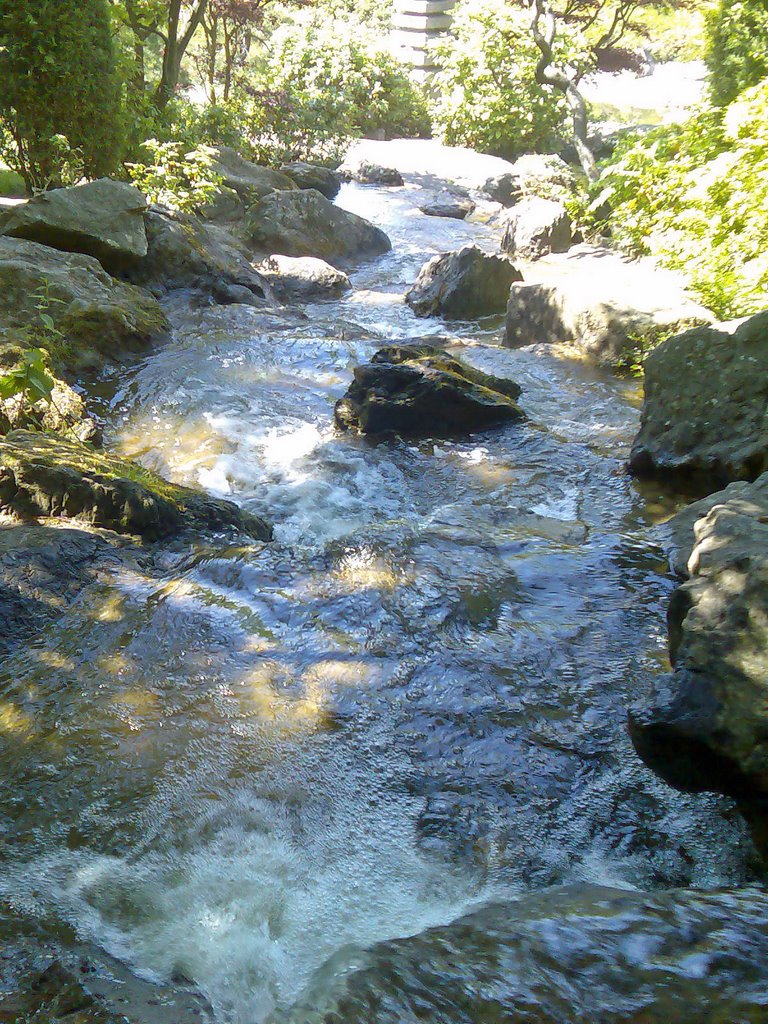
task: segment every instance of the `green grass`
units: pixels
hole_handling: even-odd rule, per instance
[[[7,168],[0,165],[0,196],[5,197],[11,197],[24,196],[26,192],[23,179],[15,172]]]

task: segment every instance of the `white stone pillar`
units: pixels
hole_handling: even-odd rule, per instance
[[[434,49],[436,44],[451,28],[453,10],[456,0],[394,0],[391,39],[392,52],[403,62],[412,66],[416,77],[423,80],[438,69]]]

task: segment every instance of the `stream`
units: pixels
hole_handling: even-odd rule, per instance
[[[175,543],[143,571],[133,562],[88,587],[58,621],[4,663],[0,680],[0,898],[25,918],[74,932],[149,981],[194,985],[218,1024],[457,1022],[767,1022],[768,898],[753,880],[747,831],[727,799],[675,793],[640,763],[628,739],[625,716],[667,669],[665,611],[672,588],[660,525],[681,502],[630,480],[623,465],[640,418],[637,386],[544,348],[499,348],[500,319],[467,325],[415,318],[401,298],[427,257],[471,242],[495,251],[499,240],[486,225],[425,217],[415,209],[416,190],[345,186],[337,202],[387,230],[394,251],[352,273],[354,288],[344,299],[273,312],[241,306],[172,309],[173,337],[132,372],[108,401],[108,444],[175,479],[232,499],[276,524],[273,544]],[[359,364],[387,340],[437,335],[450,336],[452,351],[484,370],[519,381],[527,421],[460,441],[368,443],[333,431],[333,407]]]

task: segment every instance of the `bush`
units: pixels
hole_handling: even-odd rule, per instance
[[[116,77],[109,12],[105,0],[12,0],[0,0],[0,147],[7,164],[22,175],[29,191],[70,183],[81,176],[98,177],[113,172],[119,163],[121,143],[120,87]]]
[[[509,159],[527,152],[551,152],[567,138],[567,109],[561,93],[535,83],[535,69],[539,54],[531,37],[527,17],[502,0],[491,3],[468,0],[459,10],[454,23],[455,37],[439,51],[442,69],[433,82],[434,101],[433,114],[436,133],[446,144],[461,145]],[[574,50],[572,39],[561,31],[557,59],[563,59],[562,47],[569,49],[571,59],[582,59]]]
[[[710,73],[710,91],[713,102],[720,107],[732,102],[744,90],[760,83],[768,74],[768,8],[764,0],[720,0],[716,8],[707,15],[707,41],[706,60]]]
[[[625,140],[603,172],[592,208],[593,214],[607,203],[611,208],[610,229],[618,242],[635,253],[652,253],[668,266],[682,270],[700,299],[723,319],[749,315],[768,306],[768,164],[768,79],[743,93],[729,108],[704,108],[685,125],[656,129],[643,137]]]
[[[188,153],[183,142],[160,142],[154,139],[145,141],[146,162],[128,164],[127,168],[134,184],[153,202],[186,212],[198,212],[214,199],[222,183],[222,177],[213,170],[217,151],[202,144]]]
[[[378,49],[362,27],[342,21],[325,26],[310,22],[281,30],[271,41],[269,54],[257,72],[250,89],[248,109],[249,134],[253,158],[275,162],[287,159],[335,159],[344,151],[350,138],[365,136],[410,137],[428,134],[430,127],[426,101],[417,87],[409,80],[407,70],[389,54]]]

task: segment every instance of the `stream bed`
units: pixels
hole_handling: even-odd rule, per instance
[[[134,561],[90,586],[59,620],[4,663],[0,680],[0,899],[14,913],[101,949],[145,981],[195,988],[216,1024],[398,1022],[581,1024],[768,1021],[768,898],[750,874],[751,847],[745,827],[727,799],[675,793],[641,764],[627,736],[626,715],[667,668],[665,610],[672,587],[659,525],[680,503],[629,479],[623,465],[639,421],[637,386],[538,346],[516,351],[499,348],[499,321],[454,325],[415,318],[401,298],[426,257],[471,242],[494,251],[499,241],[486,225],[428,218],[415,209],[416,190],[345,186],[338,201],[388,231],[394,251],[352,273],[354,290],[341,300],[274,312],[240,306],[172,309],[173,338],[141,364],[108,403],[108,444],[175,479],[231,498],[275,523],[275,542],[236,547],[212,542],[171,546],[143,573]],[[452,351],[484,370],[519,381],[528,421],[459,441],[369,443],[333,431],[333,403],[347,388],[354,367],[388,339],[450,336]],[[177,1008],[175,1024],[200,1019]]]

